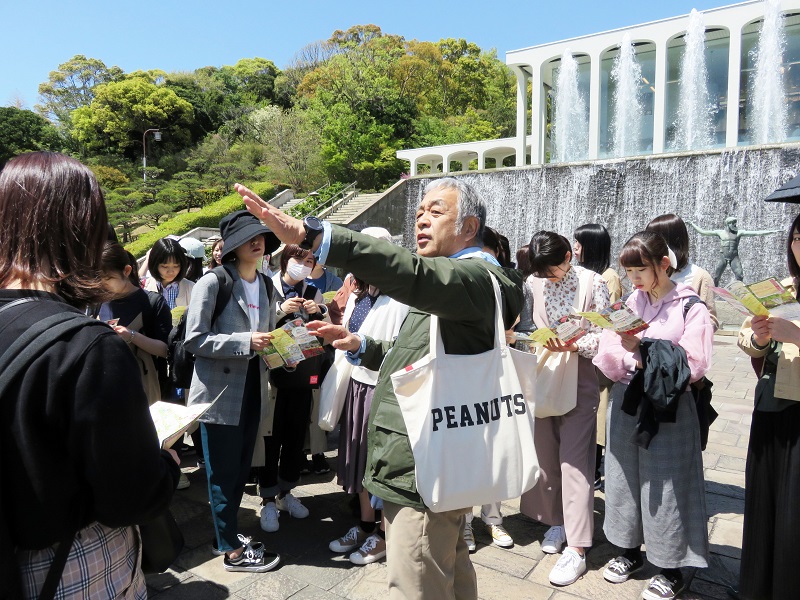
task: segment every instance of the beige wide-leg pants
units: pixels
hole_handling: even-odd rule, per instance
[[[436,513],[426,510],[411,508],[384,501],[384,513],[386,520],[387,568],[389,600],[477,600],[477,579],[463,536],[465,509]]]
[[[579,356],[577,403],[574,409],[562,416],[535,419],[534,441],[541,471],[539,480],[534,488],[522,495],[520,509],[523,514],[549,525],[564,525],[568,546],[588,548],[592,545],[594,518],[594,472],[595,468],[597,411],[599,400],[598,382],[595,368],[589,359]]]

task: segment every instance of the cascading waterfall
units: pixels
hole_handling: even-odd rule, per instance
[[[788,226],[797,214],[796,205],[762,202],[765,197],[796,174],[800,160],[800,143],[780,147],[715,150],[702,153],[595,161],[590,164],[554,165],[458,175],[460,179],[474,186],[487,203],[487,223],[508,237],[512,253],[528,242],[534,232],[543,229],[557,231],[572,240],[573,230],[584,223],[602,223],[612,234],[612,264],[627,238],[644,228],[651,219],[664,213],[674,213],[707,229],[720,229],[726,216],[737,216],[742,229],[757,230]],[[739,249],[747,282],[773,276],[782,277],[786,274],[784,236],[743,239]],[[719,239],[699,235],[690,229],[692,262],[712,272],[719,253]],[[414,247],[413,218],[428,178],[413,178],[407,181],[404,244]],[[723,285],[732,280],[729,270],[723,278]]]
[[[588,114],[586,101],[580,93],[578,75],[578,64],[568,48],[562,56],[557,78],[555,102],[555,162],[568,162],[585,159],[588,155]]]
[[[615,84],[615,91],[613,97],[613,103],[614,107],[612,125],[613,139],[612,152],[614,156],[621,157],[637,154],[641,150],[640,145],[643,115],[644,111],[641,94],[642,70],[640,64],[636,61],[634,49],[629,34],[625,33],[619,52],[611,71],[611,78]]]
[[[685,38],[685,50],[681,64],[679,101],[677,119],[675,123],[676,137],[673,150],[696,150],[710,148],[713,142],[705,51],[705,30],[703,14],[694,9],[690,13],[688,29]]]
[[[764,0],[765,14],[757,45],[752,52],[755,65],[755,74],[752,78],[749,93],[752,103],[752,109],[750,119],[751,143],[758,144],[781,142],[786,140],[788,127],[788,110],[783,73],[783,54],[786,46],[786,42],[780,5],[780,0]]]

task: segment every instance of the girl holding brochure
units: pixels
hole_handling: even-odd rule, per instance
[[[266,413],[268,375],[265,362],[255,353],[268,345],[271,331],[275,329],[275,305],[277,296],[270,280],[259,274],[257,267],[264,254],[276,250],[279,244],[275,235],[245,210],[229,214],[219,222],[224,245],[221,262],[232,279],[231,295],[218,317],[211,323],[221,284],[215,273],[207,273],[195,285],[187,313],[184,347],[195,355],[195,366],[188,399],[188,405],[217,401],[199,420],[209,488],[209,497],[216,537],[212,552],[224,556],[224,568],[229,571],[264,572],[273,569],[281,560],[277,554],[267,552],[262,544],[254,542],[238,532],[238,512],[249,473],[262,415]]]
[[[555,376],[565,377],[563,394],[575,394],[575,400],[568,412],[535,419],[535,444],[541,470],[540,478],[536,486],[521,497],[521,513],[552,526],[544,536],[542,551],[552,554],[558,553],[566,543],[566,549],[549,575],[551,583],[558,585],[570,585],[586,571],[585,549],[592,546],[594,496],[593,491],[596,436],[596,413],[599,397],[597,374],[591,361],[597,351],[601,330],[584,319],[581,324],[586,333],[568,346],[556,338],[548,341],[541,360],[557,364]],[[600,275],[571,263],[572,249],[569,241],[558,233],[541,231],[534,234],[521,261],[533,274],[524,283],[530,288],[532,304],[523,308],[539,329],[547,329],[562,317],[577,309],[583,312],[598,312],[606,308],[609,302],[607,285]]]
[[[110,324],[118,335],[123,339],[135,355],[148,399],[149,405],[161,399],[161,389],[157,361],[164,361],[167,355],[167,339],[172,328],[172,319],[169,307],[161,295],[144,290],[139,286],[135,268],[135,260],[124,248],[115,242],[106,242],[103,251],[101,265],[103,286],[111,296],[110,300],[100,305],[94,316]],[[166,372],[166,362],[161,368]]]
[[[269,431],[263,437],[265,453],[264,466],[258,470],[259,493],[262,499],[261,526],[266,533],[279,530],[279,511],[284,511],[294,518],[307,518],[309,511],[291,492],[300,480],[301,463],[305,458],[303,448],[313,403],[318,406],[324,354],[301,362],[293,369],[279,368],[271,371],[270,413],[267,418]],[[291,243],[281,251],[280,270],[272,279],[277,298],[276,327],[281,327],[291,320],[300,319],[303,323],[313,320],[329,320],[322,294],[316,287],[305,282],[316,263],[313,253]]]
[[[606,455],[606,511],[604,531],[609,540],[623,552],[607,564],[602,576],[609,582],[621,583],[643,567],[641,545],[646,543],[648,560],[663,570],[650,580],[642,595],[645,600],[671,600],[683,590],[684,584],[679,568],[688,566],[707,567],[708,548],[703,471],[699,423],[689,383],[701,379],[711,365],[713,329],[708,310],[690,287],[670,281],[670,275],[677,264],[663,237],[653,232],[639,232],[624,245],[619,259],[634,289],[625,304],[649,326],[645,334],[617,333],[611,330],[604,330],[594,364],[615,383],[609,404]],[[657,373],[664,373],[664,380],[677,382],[674,387],[659,394],[650,379]]]
[[[797,475],[800,462],[800,372],[797,365],[800,354],[800,328],[798,322],[772,316],[755,316],[745,321],[739,335],[739,347],[751,357],[764,359],[755,394],[755,409],[753,413],[746,468],[744,533],[738,597],[749,600],[764,598],[795,598],[800,582],[800,572],[792,559],[800,529],[797,507],[800,502],[800,479]],[[789,285],[795,297],[800,270],[800,215],[792,223],[787,242],[787,258],[790,280],[782,283]]]

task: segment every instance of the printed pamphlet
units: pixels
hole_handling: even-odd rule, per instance
[[[169,448],[177,441],[182,438],[183,434],[211,407],[227,388],[227,385],[212,402],[186,406],[162,401],[158,401],[150,406],[150,413],[156,429],[161,448]]]
[[[749,316],[774,316],[790,320],[800,320],[800,306],[790,291],[781,285],[777,279],[771,278],[748,285],[736,280],[724,288],[714,287],[712,289],[717,297],[723,300],[743,314]]]
[[[298,318],[288,322],[282,327],[271,332],[272,339],[265,349],[259,352],[269,369],[283,367],[294,368],[303,360],[323,353],[323,349],[317,337],[310,333],[303,323],[302,319]]]
[[[555,327],[548,328],[544,327],[536,330],[530,334],[529,338],[535,342],[545,345],[550,339],[558,339],[565,345],[571,345],[588,332],[580,326],[580,320],[573,315],[565,315],[557,319]]]
[[[617,301],[602,311],[600,312],[581,312],[576,313],[590,322],[604,329],[609,329],[618,333],[635,334],[647,329],[650,326],[639,317],[622,301]]]

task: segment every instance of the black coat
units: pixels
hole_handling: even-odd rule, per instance
[[[666,340],[643,338],[640,347],[642,369],[637,371],[625,392],[621,409],[630,415],[639,417],[632,439],[635,444],[647,449],[652,438],[658,433],[659,423],[675,423],[678,401],[687,388],[691,376],[686,353],[682,348]]]

